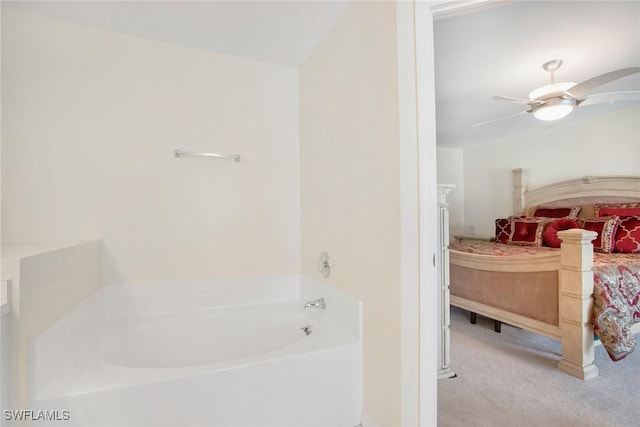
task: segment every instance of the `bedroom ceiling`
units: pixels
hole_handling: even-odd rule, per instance
[[[543,122],[525,114],[483,126],[471,127],[476,123],[503,117],[525,110],[527,106],[492,100],[495,94],[526,99],[531,90],[549,83],[549,73],[542,68],[542,63],[559,58],[565,62],[556,73],[556,82],[567,81],[579,82],[616,69],[640,65],[640,1],[590,1],[586,2],[566,1],[514,1],[495,3],[493,7],[438,18],[434,21],[436,85],[437,145],[449,147],[461,147],[480,144],[507,138],[516,138],[520,133],[539,131],[612,111],[617,108],[633,108],[640,103],[621,102],[580,107],[565,118],[554,122]],[[599,87],[594,93],[624,90],[640,90],[640,73]]]
[[[438,146],[459,147],[516,137],[519,133],[543,130],[639,103],[620,103],[581,107],[565,118],[555,122],[541,122],[526,114],[480,127],[471,127],[475,123],[499,118],[525,110],[524,106],[491,100],[494,95],[525,97],[532,90],[548,83],[549,74],[541,68],[543,63],[559,57],[565,61],[556,74],[556,81],[581,81],[615,69],[640,65],[640,1],[537,1],[459,0],[446,2],[436,1],[442,12],[434,22],[435,43],[437,142]],[[2,5],[35,14],[109,31],[292,66],[300,65],[344,11],[350,1],[301,1],[12,1],[3,1]],[[597,91],[640,90],[640,73],[603,86]]]

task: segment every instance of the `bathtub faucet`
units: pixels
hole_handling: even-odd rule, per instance
[[[320,309],[324,310],[326,307],[325,302],[323,298],[318,299],[307,302],[304,306],[305,310],[308,309],[313,308]]]

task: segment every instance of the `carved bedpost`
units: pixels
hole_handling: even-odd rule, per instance
[[[562,354],[563,358],[558,365],[560,369],[578,378],[587,379],[597,376],[599,372],[594,363],[594,337],[591,319],[593,310],[593,247],[591,243],[597,236],[596,232],[579,229],[572,229],[558,232],[558,237],[562,240],[561,253],[561,267],[559,280],[560,308],[560,315],[559,324],[561,331]]]
[[[528,186],[528,170],[520,168],[512,170],[513,178],[513,214],[520,214],[524,213],[525,206],[525,192]]]
[[[439,263],[438,274],[439,295],[438,306],[440,325],[438,336],[439,338],[438,343],[439,347],[438,356],[438,379],[455,377],[457,375],[450,369],[450,303],[449,280],[449,219],[448,204],[445,198],[456,185],[451,184],[442,184],[437,186],[438,202],[439,211],[438,220],[438,244],[439,248],[437,259]]]

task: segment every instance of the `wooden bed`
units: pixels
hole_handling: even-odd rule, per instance
[[[599,371],[594,362],[594,331],[592,322],[594,282],[592,241],[598,236],[596,232],[580,229],[573,229],[558,232],[557,236],[562,240],[562,249],[506,256],[498,256],[465,252],[453,249],[449,250],[450,268],[450,305],[559,340],[562,346],[562,359],[558,365],[560,369],[578,378],[585,379],[596,377]],[[640,202],[640,176],[591,176],[569,181],[565,181],[528,191],[527,170],[515,169],[513,173],[514,214],[528,214],[535,207],[572,206],[579,205],[584,207],[581,216],[593,216],[593,203]],[[640,332],[640,324],[636,324],[633,332]]]

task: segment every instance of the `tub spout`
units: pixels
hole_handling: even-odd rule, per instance
[[[308,309],[313,308],[320,309],[324,310],[326,307],[325,302],[323,298],[318,299],[307,302],[304,306],[305,310]]]

